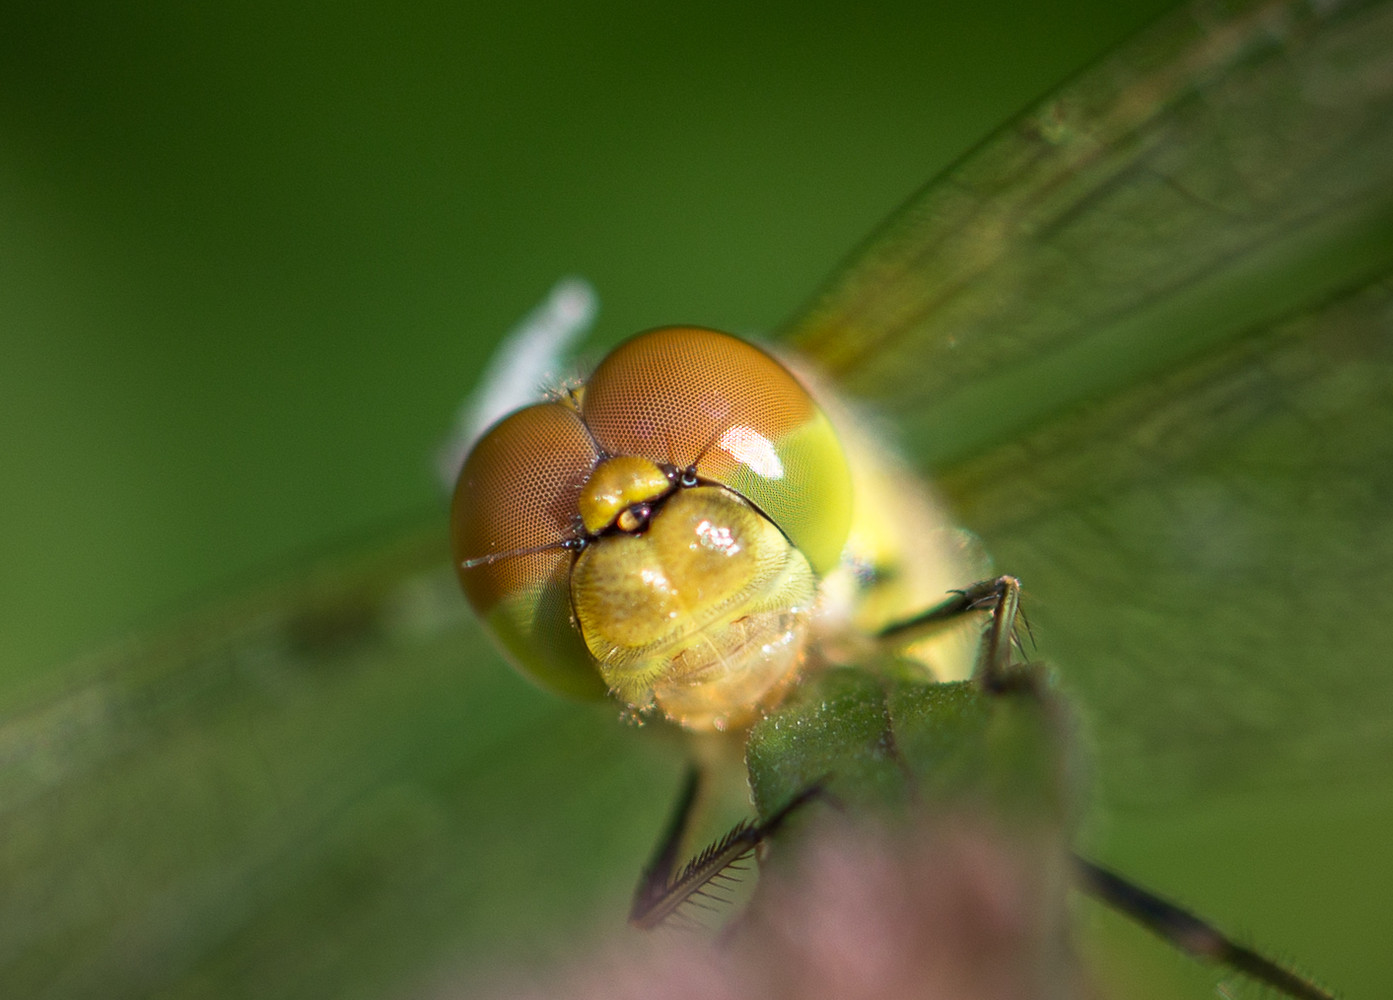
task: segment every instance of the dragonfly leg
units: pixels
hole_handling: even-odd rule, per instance
[[[1003,575],[951,593],[944,601],[911,618],[887,626],[878,633],[879,640],[895,642],[909,640],[958,622],[966,615],[990,611],[976,670],[976,676],[983,689],[990,693],[1000,693],[1023,688],[1033,690],[1037,684],[1037,675],[1027,662],[1018,661],[1014,654],[1018,648],[1017,627],[1026,623],[1020,607],[1021,584],[1016,578]]]
[[[1298,1000],[1332,1000],[1331,994],[1263,955],[1230,939],[1208,922],[1119,875],[1088,860],[1074,856],[1075,879],[1079,889],[1159,936],[1177,949],[1197,959],[1226,966]],[[878,636],[885,641],[906,641],[961,620],[965,615],[990,611],[981,646],[975,676],[984,692],[995,694],[1017,691],[1043,698],[1039,672],[1029,662],[1014,655],[1019,648],[1016,625],[1025,623],[1020,607],[1020,584],[1015,578],[1004,576],[968,587],[921,614],[883,629]]]
[[[693,764],[688,770],[678,797],[652,854],[642,870],[635,891],[630,914],[630,922],[638,926],[650,926],[642,920],[663,897],[677,867],[681,848],[686,837],[701,784],[701,770]]]
[[[1298,1000],[1333,1000],[1331,994],[1272,960],[1234,941],[1199,917],[1133,883],[1125,878],[1088,860],[1075,856],[1076,882],[1082,891],[1116,910],[1157,935],[1177,949],[1197,959],[1227,966]]]
[[[729,869],[751,856],[759,845],[774,834],[795,811],[822,793],[821,783],[814,783],[763,822],[743,821],[694,856],[679,871],[678,860],[700,789],[700,769],[691,767],[672,813],[652,856],[641,874],[628,919],[635,928],[651,929],[662,924],[684,905],[706,896],[719,903],[722,899],[709,891],[712,884],[728,878]]]

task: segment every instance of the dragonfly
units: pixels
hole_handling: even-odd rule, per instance
[[[911,203],[782,334],[852,397],[871,399],[1001,567],[1022,577],[1042,646],[1088,712],[1099,807],[1114,823],[1314,782],[1377,780],[1386,767],[1389,694],[1381,669],[1387,543],[1379,514],[1388,464],[1386,320],[1389,130],[1384,5],[1276,6],[1178,16],[999,135]],[[453,591],[439,527],[211,612],[163,639],[138,640],[77,669],[71,690],[6,718],[5,980],[21,996],[177,994],[220,983],[270,994],[389,992],[425,967],[506,950],[525,961],[577,947],[575,930],[623,913],[634,867],[661,824],[682,767],[680,746],[615,725],[614,713],[552,702],[499,671],[462,670],[483,644]],[[1379,939],[1377,923],[1323,915],[1354,938]]]

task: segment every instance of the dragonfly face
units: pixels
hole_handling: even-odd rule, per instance
[[[689,726],[722,728],[771,700],[797,667],[817,586],[809,556],[825,571],[842,546],[851,519],[847,466],[828,420],[791,376],[762,352],[710,331],[673,329],[652,332],[619,348],[602,363],[584,388],[522,411],[485,436],[463,467],[453,506],[454,546],[462,584],[504,648],[535,675],[574,689],[597,678],[635,711],[654,707]],[[805,498],[824,495],[829,505],[814,509]]]

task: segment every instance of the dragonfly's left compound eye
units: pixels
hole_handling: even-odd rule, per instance
[[[838,565],[851,524],[851,480],[836,434],[827,418],[789,371],[763,351],[723,334],[692,328],[666,328],[635,337],[609,354],[580,391],[518,411],[481,439],[465,464],[454,498],[452,535],[457,568],[469,599],[516,666],[539,683],[564,692],[583,695],[605,687],[636,708],[656,703],[670,716],[692,727],[726,725],[755,711],[797,669],[818,577]]]

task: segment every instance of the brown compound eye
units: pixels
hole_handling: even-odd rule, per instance
[[[850,526],[851,507],[850,471],[833,427],[806,390],[782,364],[758,348],[726,334],[701,328],[674,327],[654,330],[627,341],[608,355],[587,381],[580,411],[597,442],[609,455],[635,455],[724,486],[746,498],[775,523],[821,574],[836,566]]]
[[[454,493],[451,516],[452,549],[458,576],[470,603],[519,670],[545,687],[585,698],[605,693],[592,658],[571,622],[569,575],[572,557],[567,545],[574,542],[578,498],[599,456],[575,409],[557,400],[522,409],[495,425],[475,446],[463,468]]]

